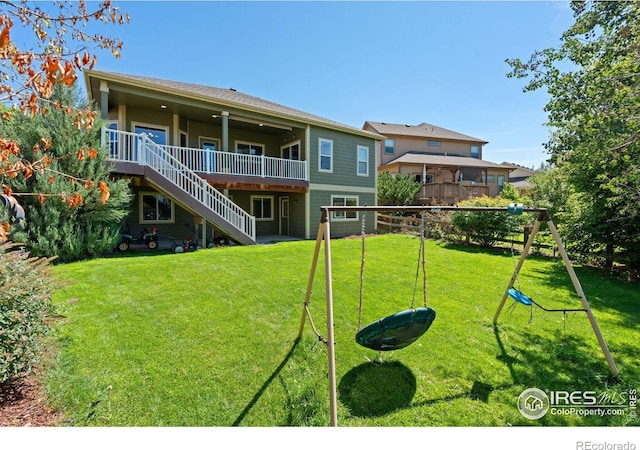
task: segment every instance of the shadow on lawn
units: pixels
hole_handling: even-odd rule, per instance
[[[492,392],[510,387],[511,386],[494,386],[478,380],[474,381],[470,391],[441,398],[430,399],[418,402],[412,402],[417,389],[416,378],[410,369],[398,361],[380,364],[364,363],[352,369],[343,376],[338,387],[340,400],[349,410],[353,416],[364,417],[379,417],[396,411],[447,402],[460,398],[466,398],[487,403]]]
[[[394,361],[388,363],[384,362],[380,364],[370,363],[365,363],[355,367],[348,372],[341,378],[338,388],[340,400],[350,411],[353,416],[368,417],[381,416],[406,407],[410,404],[416,392],[416,379],[411,370],[400,362]]]
[[[295,340],[293,345],[282,361],[256,393],[252,399],[243,410],[233,423],[232,426],[239,426],[250,411],[267,389],[273,381],[280,373],[294,353],[300,341],[299,338]]]
[[[568,384],[572,386],[579,386],[587,390],[592,389],[607,382],[614,383],[618,380],[611,375],[605,356],[599,347],[596,349],[587,343],[585,338],[573,334],[569,334],[561,329],[555,331],[551,336],[543,336],[532,330],[523,329],[507,331],[507,328],[494,325],[494,333],[500,353],[495,358],[507,366],[512,380],[515,384],[526,385],[543,389],[566,389]],[[524,339],[518,339],[516,343],[504,343],[515,341],[508,338],[508,331],[520,334]],[[592,335],[595,342],[596,337]]]

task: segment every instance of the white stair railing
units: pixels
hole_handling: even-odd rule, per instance
[[[255,218],[238,206],[189,168],[165,151],[163,147],[150,140],[146,135],[108,129],[104,128],[103,133],[103,141],[110,151],[110,159],[125,162],[132,162],[151,167],[174,185],[190,195],[194,199],[221,217],[240,231],[255,241]]]

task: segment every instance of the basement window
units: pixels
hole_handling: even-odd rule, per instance
[[[274,221],[273,209],[274,196],[267,196],[251,195],[251,214],[255,217],[256,221]]]
[[[139,222],[142,224],[149,223],[175,223],[174,206],[173,200],[163,195],[155,193],[146,193],[142,192],[139,197],[140,209],[140,213]]]
[[[332,206],[358,206],[359,198],[356,196],[345,196],[331,195],[331,202]],[[353,221],[358,221],[358,211],[332,211],[332,220]]]

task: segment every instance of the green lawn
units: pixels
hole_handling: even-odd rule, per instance
[[[296,342],[315,241],[300,241],[261,246],[219,248],[182,254],[122,255],[55,267],[56,274],[69,282],[54,298],[63,317],[54,334],[59,353],[46,377],[50,402],[66,414],[65,426],[323,426],[329,423],[327,347],[314,336],[307,321],[303,338]],[[357,239],[332,240],[337,383],[340,426],[493,426],[526,425],[561,426],[638,425],[627,408],[622,416],[547,415],[536,421],[522,417],[515,402],[525,388],[536,387],[545,391],[595,391],[601,401],[628,401],[629,391],[640,385],[639,338],[640,286],[611,278],[593,269],[577,267],[577,273],[621,374],[620,382],[612,379],[605,359],[584,313],[547,313],[534,309],[532,324],[528,306],[505,307],[496,329],[491,321],[513,271],[514,261],[509,253],[426,241],[428,304],[438,312],[430,331],[408,348],[384,354],[380,365],[377,352],[356,345],[361,241]],[[386,235],[367,239],[363,318],[364,324],[409,307],[413,293],[419,240],[410,236]],[[529,257],[520,276],[520,288],[548,308],[575,308],[581,306],[560,260]],[[310,306],[315,325],[326,337],[324,263],[321,257]]]

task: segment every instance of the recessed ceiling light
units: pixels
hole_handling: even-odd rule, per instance
[[[164,105],[164,104],[160,106],[162,110],[163,109],[166,109],[167,107],[167,105]]]

